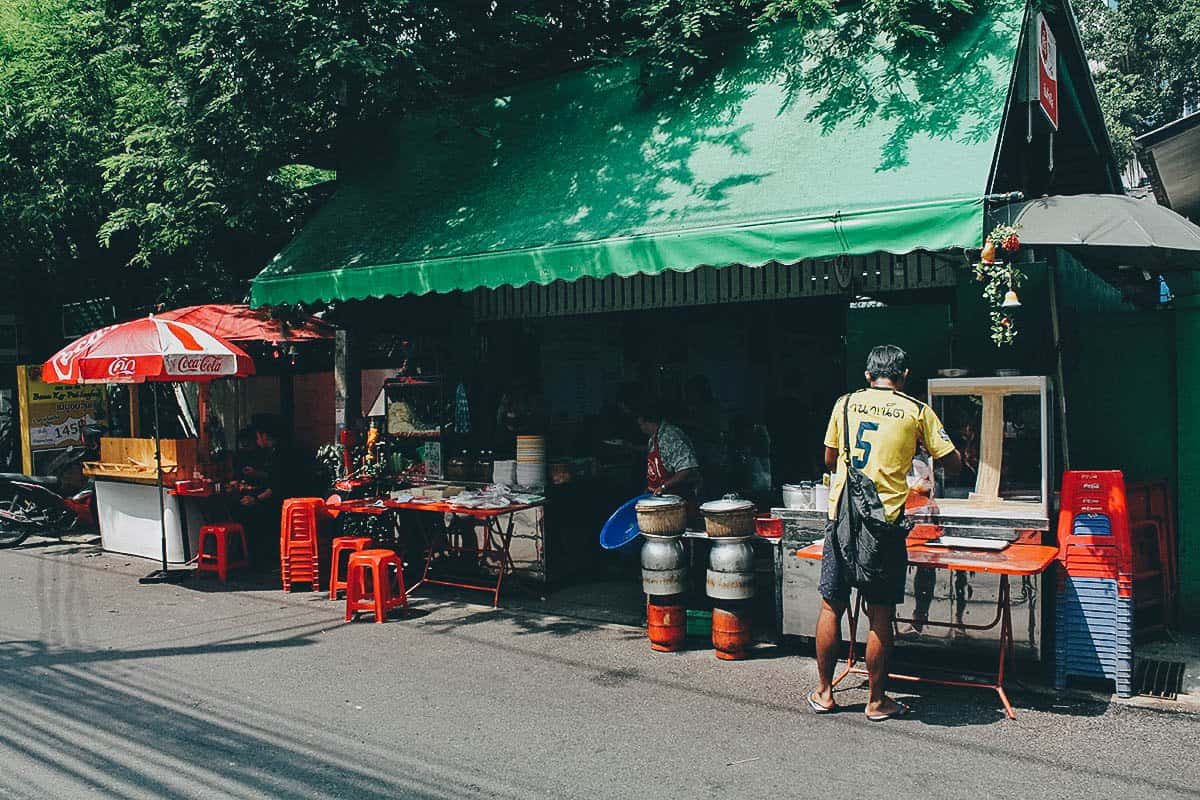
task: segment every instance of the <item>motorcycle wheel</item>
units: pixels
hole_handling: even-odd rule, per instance
[[[32,533],[30,525],[25,525],[6,519],[0,519],[0,549],[14,547],[20,544]],[[7,497],[0,501],[0,507],[11,513],[17,513],[28,514],[36,510],[36,504],[20,491],[11,491]]]
[[[0,549],[12,547],[19,545],[28,537],[29,532],[14,527],[11,523],[4,522],[0,524]]]

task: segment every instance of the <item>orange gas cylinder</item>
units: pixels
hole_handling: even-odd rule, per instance
[[[724,660],[739,660],[746,658],[746,648],[750,642],[750,628],[748,618],[735,612],[720,608],[714,608],[712,619],[712,642],[717,658]]]
[[[677,651],[683,648],[686,636],[686,608],[682,605],[662,605],[647,603],[648,631],[652,649],[663,652]]]

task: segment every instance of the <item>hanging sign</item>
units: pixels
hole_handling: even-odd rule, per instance
[[[1053,128],[1057,131],[1059,126],[1058,84],[1057,77],[1057,48],[1055,38],[1046,19],[1042,13],[1038,13],[1035,19],[1033,41],[1036,51],[1034,78],[1038,104]]]

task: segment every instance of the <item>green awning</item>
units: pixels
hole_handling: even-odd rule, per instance
[[[983,204],[1012,76],[1024,6],[1011,0],[1001,0],[949,45],[907,50],[872,48],[858,60],[844,58],[831,65],[798,60],[795,29],[779,27],[752,40],[721,69],[687,92],[649,102],[639,95],[636,68],[629,64],[581,71],[516,88],[511,95],[479,101],[455,116],[431,114],[408,118],[391,133],[391,161],[362,163],[339,172],[340,189],[312,221],[252,283],[253,305],[326,301],[462,290],[736,264],[755,265],[852,254],[979,247],[984,229]],[[829,69],[855,80],[826,91]]]

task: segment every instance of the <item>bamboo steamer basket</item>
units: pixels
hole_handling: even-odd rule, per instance
[[[659,497],[647,498],[638,502],[635,507],[639,531],[644,533],[661,536],[671,536],[682,535],[686,528],[687,518],[686,504],[681,497],[670,495],[666,495]]]
[[[710,537],[740,537],[754,535],[755,528],[756,507],[750,501],[741,499],[735,495],[727,495],[722,499],[705,503],[700,508],[705,520],[706,533]]]

